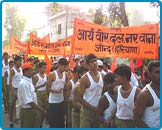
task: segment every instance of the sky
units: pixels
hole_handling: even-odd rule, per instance
[[[17,5],[21,13],[21,15],[26,17],[27,21],[27,30],[26,30],[27,32],[29,28],[30,29],[37,27],[41,25],[47,20],[43,12],[45,11],[44,8],[50,3],[48,2],[12,2],[11,5]],[[142,12],[144,16],[144,20],[149,21],[151,21],[158,22],[157,11],[155,8],[150,8],[150,6],[148,2],[126,2],[126,8],[127,10],[136,9],[141,11],[141,14]],[[58,2],[63,4],[64,3],[69,4],[73,6],[79,6],[84,9],[82,10],[84,11],[88,11],[89,7],[94,8],[94,9],[101,5],[102,4],[106,9],[106,7],[108,4],[108,2],[86,2],[86,6],[85,7],[85,2]],[[3,3],[2,6],[2,23],[4,23],[5,15],[5,4],[7,3]],[[5,31],[3,27],[3,34],[5,34]]]

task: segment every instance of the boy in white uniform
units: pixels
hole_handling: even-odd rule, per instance
[[[133,118],[134,116],[133,109],[134,111],[134,104],[138,94],[141,91],[135,86],[131,86],[130,82],[131,74],[131,70],[129,66],[123,65],[121,66],[119,66],[114,72],[115,76],[115,80],[118,85],[116,91],[115,89],[115,93],[117,96],[117,110],[116,115],[115,126],[118,128],[130,128],[135,127]]]
[[[113,122],[116,112],[117,107],[116,104],[116,96],[114,95],[114,91],[115,83],[114,85],[115,80],[114,75],[115,74],[109,73],[104,76],[104,86],[105,86],[107,90],[101,98],[98,105],[97,115],[101,125],[99,126],[102,127],[113,127]]]
[[[4,86],[6,86],[6,97],[7,107],[9,116],[10,118],[10,110],[9,97],[10,92],[11,88],[9,86],[10,72],[10,71],[13,67],[14,65],[14,61],[10,61],[9,64],[10,69],[5,72],[4,77]]]
[[[11,88],[10,95],[10,100],[9,98],[10,106],[10,127],[14,127],[14,116],[16,116],[16,106],[17,94],[17,90],[20,82],[23,76],[23,73],[21,68],[22,62],[22,58],[20,56],[16,56],[14,59],[14,64],[15,64],[13,68],[11,69],[10,74],[9,87]]]
[[[99,100],[102,94],[103,85],[103,81],[101,73],[98,71],[97,58],[94,54],[90,54],[86,57],[86,61],[88,65],[90,71],[85,74],[81,79],[80,84],[80,96],[79,100],[82,105],[81,111],[80,114],[80,126],[81,128],[85,128],[98,127],[98,123],[96,117],[96,113]]]
[[[34,76],[33,79],[33,83],[35,87],[36,93],[37,93],[38,103],[41,107],[47,111],[48,107],[48,95],[46,90],[47,80],[47,75],[45,74],[47,66],[48,65],[44,62],[40,62],[38,65],[39,69],[39,73]],[[40,127],[42,127],[42,124],[45,117],[44,118],[44,114],[43,116],[42,113],[39,114],[41,122],[40,123]]]
[[[5,107],[5,113],[7,113],[7,110],[10,108],[7,108],[6,94],[7,93],[6,90],[7,89],[6,86],[4,79],[5,81],[4,76],[6,75],[4,75],[6,71],[8,71],[10,69],[9,64],[9,60],[8,59],[9,57],[7,52],[6,52],[4,53],[3,54],[2,68],[2,85],[3,99],[4,109]]]
[[[65,72],[66,69],[69,64],[67,60],[65,58],[61,58],[58,62],[58,66],[57,70],[54,71],[50,73],[47,84],[47,89],[49,93],[49,98],[48,100],[49,104],[48,115],[48,119],[50,127],[51,128],[64,128],[65,126],[65,110],[64,95],[63,91],[65,86],[66,86],[68,81],[68,77],[66,73]]]
[[[135,103],[134,115],[134,119],[137,127],[143,127],[156,128],[160,128],[160,62],[158,61],[151,61],[148,66],[149,76],[151,80],[151,83],[146,85],[139,94]]]

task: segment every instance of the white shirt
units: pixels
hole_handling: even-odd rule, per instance
[[[100,99],[102,94],[103,84],[103,80],[100,72],[98,72],[99,76],[99,81],[97,82],[94,81],[90,74],[90,72],[87,72],[86,75],[87,75],[90,82],[90,87],[88,88],[86,88],[83,98],[83,99],[93,106],[96,107],[98,106],[98,103]]]
[[[69,99],[72,99],[73,101],[74,97],[74,89],[76,85],[72,79],[70,81],[72,87],[70,93]]]
[[[55,73],[55,77],[56,77],[55,81],[52,82],[52,84],[51,88],[55,90],[57,90],[64,89],[66,77],[65,72],[63,72],[63,76],[61,80],[59,77],[57,71],[52,72]],[[60,103],[64,101],[64,99],[63,90],[62,93],[59,94],[55,93],[51,93],[50,91],[49,98],[49,103]]]
[[[114,114],[115,114],[117,107],[116,109],[117,105],[116,104],[110,96],[108,92],[105,92],[104,95],[107,99],[109,103],[109,107],[104,111],[104,119],[106,120],[110,119],[110,117]]]
[[[151,87],[149,83],[147,86],[146,84],[146,87],[149,91],[152,97],[154,102],[152,106],[148,107],[147,107],[145,111],[142,119],[148,127],[153,128],[159,128],[160,126],[160,100],[154,91]]]
[[[101,72],[102,76],[105,76],[107,74],[103,69]]]
[[[135,86],[138,87],[139,85],[138,81],[134,74],[132,72],[131,74],[131,83],[130,81],[131,86]]]
[[[15,68],[14,66],[13,69],[15,73],[12,79],[12,85],[14,88],[18,88],[20,82],[23,76],[23,73],[21,67],[20,69],[19,67],[20,71],[19,73]]]
[[[123,98],[121,94],[121,90],[122,86],[120,86],[122,85],[118,86],[118,90],[117,103],[117,109],[116,116],[118,119],[129,120],[133,120],[134,116],[134,111],[133,113],[134,105],[134,99],[137,87],[133,87],[128,97],[127,98]]]
[[[38,72],[37,76],[38,78],[37,84],[36,82],[36,87],[39,86],[43,85],[46,81],[47,83],[47,77],[45,73],[43,79]],[[39,88],[38,91],[46,91],[46,86]]]
[[[18,103],[20,107],[25,108],[31,108],[31,106],[27,103],[29,103],[33,102],[37,104],[37,97],[34,86],[32,83],[32,78],[29,78],[25,76],[24,75],[18,87]]]
[[[7,85],[9,85],[10,75],[10,69],[7,70],[7,76],[8,74],[7,79]]]
[[[2,77],[3,77],[6,71],[10,69],[9,64],[8,62],[8,65],[5,65],[4,60],[2,63]]]

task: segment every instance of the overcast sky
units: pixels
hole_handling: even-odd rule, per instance
[[[14,2],[10,3],[10,4],[18,6],[19,9],[21,13],[21,15],[25,16],[27,20],[28,24],[27,23],[27,28],[29,29],[42,25],[44,21],[45,17],[43,14],[44,8],[50,3],[48,2]],[[150,8],[149,2],[126,2],[126,8],[127,10],[134,9],[140,10],[144,15],[144,20],[149,21],[151,21],[158,22],[157,11],[155,8]],[[109,2],[59,2],[63,4],[64,3],[69,4],[74,6],[78,6],[82,7],[84,11],[86,11],[90,8],[96,8],[102,4],[105,8],[107,7],[108,3]],[[2,23],[4,23],[5,17],[5,4],[7,3],[3,3],[2,8]],[[1,34],[5,34],[5,33],[3,28],[3,33]]]

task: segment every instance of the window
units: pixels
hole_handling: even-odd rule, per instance
[[[56,33],[61,34],[61,24],[58,24],[58,30],[57,28],[58,32]]]

